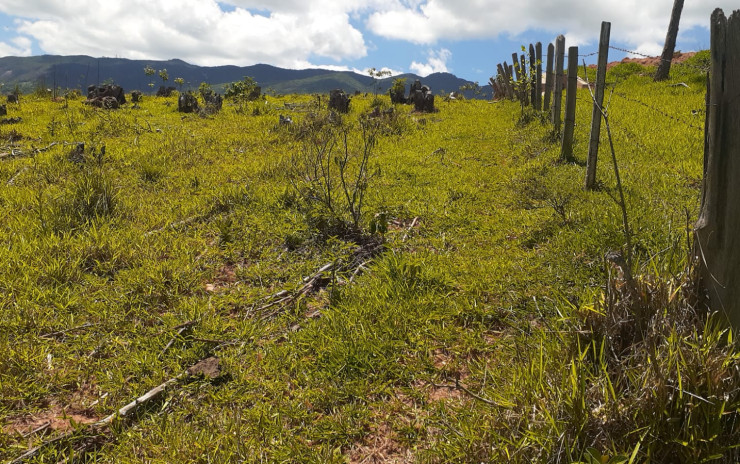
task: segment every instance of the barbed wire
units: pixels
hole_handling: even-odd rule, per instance
[[[647,134],[643,133],[638,133],[622,124],[622,121],[618,119],[610,118],[610,123],[617,133],[622,135],[630,143],[632,143],[645,152],[650,154],[652,158],[657,159],[663,162],[669,162],[670,160],[668,155],[671,150],[662,149],[658,149],[649,146],[641,139]],[[648,132],[650,134],[658,134],[663,132],[657,131]]]
[[[635,51],[610,45],[609,48],[615,50],[638,56],[645,58],[655,58],[661,61],[666,62],[673,61],[649,55]],[[688,64],[684,62],[677,62],[674,64],[682,66],[699,70],[703,72],[708,72],[709,68],[707,67]]]
[[[702,131],[704,131],[704,127],[700,127],[695,125],[688,121],[683,120],[660,109],[637,99],[632,98],[625,94],[620,92],[614,91],[613,94],[625,100],[632,102],[637,103],[658,113],[668,118],[692,128]]]

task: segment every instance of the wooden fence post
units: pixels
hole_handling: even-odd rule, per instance
[[[523,101],[521,93],[521,81],[522,81],[518,55],[517,53],[512,53],[512,57],[513,63],[512,65],[516,79],[515,86],[515,93],[518,100]]]
[[[740,133],[737,129],[740,119],[740,52],[740,10],[735,10],[727,20],[721,9],[716,9],[711,18],[711,76],[706,135],[705,167],[701,209],[695,232],[695,253],[702,271],[703,285],[707,292],[712,310],[723,314],[735,329],[740,329],[740,232],[740,146]]]
[[[602,22],[598,56],[598,64],[594,95],[595,100],[592,115],[592,121],[587,162],[587,171],[585,183],[585,189],[591,189],[595,188],[600,133],[607,67],[611,22]]]
[[[542,42],[537,42],[535,46],[535,72],[534,83],[535,93],[534,106],[537,111],[541,111],[542,109]]]
[[[578,67],[578,47],[569,47],[568,56],[568,82],[566,98],[565,115],[565,120],[560,159],[566,161],[573,161],[573,146],[575,119]]]
[[[510,100],[514,100],[514,95],[512,70],[511,66],[504,61],[503,66],[504,71],[504,75],[506,82],[506,88],[507,96]]]
[[[555,131],[559,133],[561,129],[561,117],[562,97],[564,58],[565,48],[565,38],[563,35],[559,35],[556,39],[555,50],[555,75],[552,110],[552,121],[555,128]]]
[[[529,83],[529,78],[527,74],[526,57],[523,53],[520,57],[520,69],[522,80],[522,87],[521,91],[524,105],[527,106],[529,105],[529,93],[527,87],[528,81]]]
[[[550,111],[550,106],[551,96],[553,88],[554,80],[553,70],[554,66],[554,46],[551,42],[548,46],[546,72],[545,90],[544,101],[543,107],[544,111]]]
[[[529,48],[529,80],[531,88],[530,89],[530,101],[532,105],[536,110],[536,92],[537,88],[536,83],[536,57],[534,45],[530,43]]]

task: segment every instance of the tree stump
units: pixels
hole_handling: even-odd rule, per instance
[[[329,109],[341,113],[348,113],[350,104],[350,98],[343,90],[339,89],[335,89],[330,92],[329,101],[328,105]]]
[[[160,86],[157,92],[156,91],[156,96],[161,97],[169,97],[173,94],[172,93],[176,91],[176,87],[170,87]]]
[[[190,113],[197,112],[199,107],[197,99],[192,93],[186,93],[180,95],[178,99],[178,111],[184,113]]]
[[[213,92],[203,95],[205,106],[206,112],[210,114],[214,114],[222,109],[223,102],[223,98],[220,94]]]
[[[94,85],[90,85],[88,88],[87,104],[99,107],[106,107],[102,105],[102,100],[107,97],[110,97],[116,100],[116,108],[126,103],[125,93],[122,87],[115,85],[104,85],[100,86]],[[109,102],[108,107],[112,107]]]
[[[136,90],[131,92],[131,101],[134,103],[138,103],[142,101],[143,95],[141,91]]]

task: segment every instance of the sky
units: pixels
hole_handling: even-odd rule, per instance
[[[597,51],[601,21],[611,21],[611,45],[655,56],[661,52],[674,0],[248,0],[0,0],[0,57],[48,54],[162,60],[177,58],[194,64],[208,66],[230,64],[242,66],[263,63],[293,69],[317,67],[366,73],[369,68],[386,69],[395,74],[410,72],[424,76],[434,72],[448,72],[483,85],[495,72],[497,62],[511,61],[511,54],[529,43],[542,42],[544,51],[559,33],[566,36],[566,47],[578,45],[580,55]],[[729,17],[738,0],[688,0],[684,8],[676,50],[699,50],[709,48],[709,18],[714,8],[721,7]],[[623,59],[627,54],[611,49],[609,61]]]

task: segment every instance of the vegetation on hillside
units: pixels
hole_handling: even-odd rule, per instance
[[[688,250],[691,226],[698,212],[702,170],[704,103],[703,76],[694,67],[675,65],[671,82],[652,83],[652,69],[617,65],[610,73],[609,110],[628,211],[634,267],[624,267],[625,242],[613,171],[602,151],[596,192],[582,190],[590,111],[588,91],[579,91],[574,163],[558,162],[560,149],[542,115],[522,112],[517,102],[438,101],[438,114],[413,114],[406,105],[370,118],[373,97],[354,96],[349,116],[326,113],[326,97],[290,95],[226,104],[217,115],[178,114],[175,98],[146,97],[137,105],[110,112],[91,108],[74,98],[57,102],[25,95],[8,113],[22,122],[0,126],[0,353],[0,456],[11,461],[32,446],[69,434],[39,450],[37,462],[58,462],[68,458],[101,462],[580,462],[734,462],[739,456],[740,364],[734,335],[702,307]],[[167,389],[131,415],[100,426],[90,426],[165,381]],[[293,124],[280,124],[280,115],[290,116]]]

